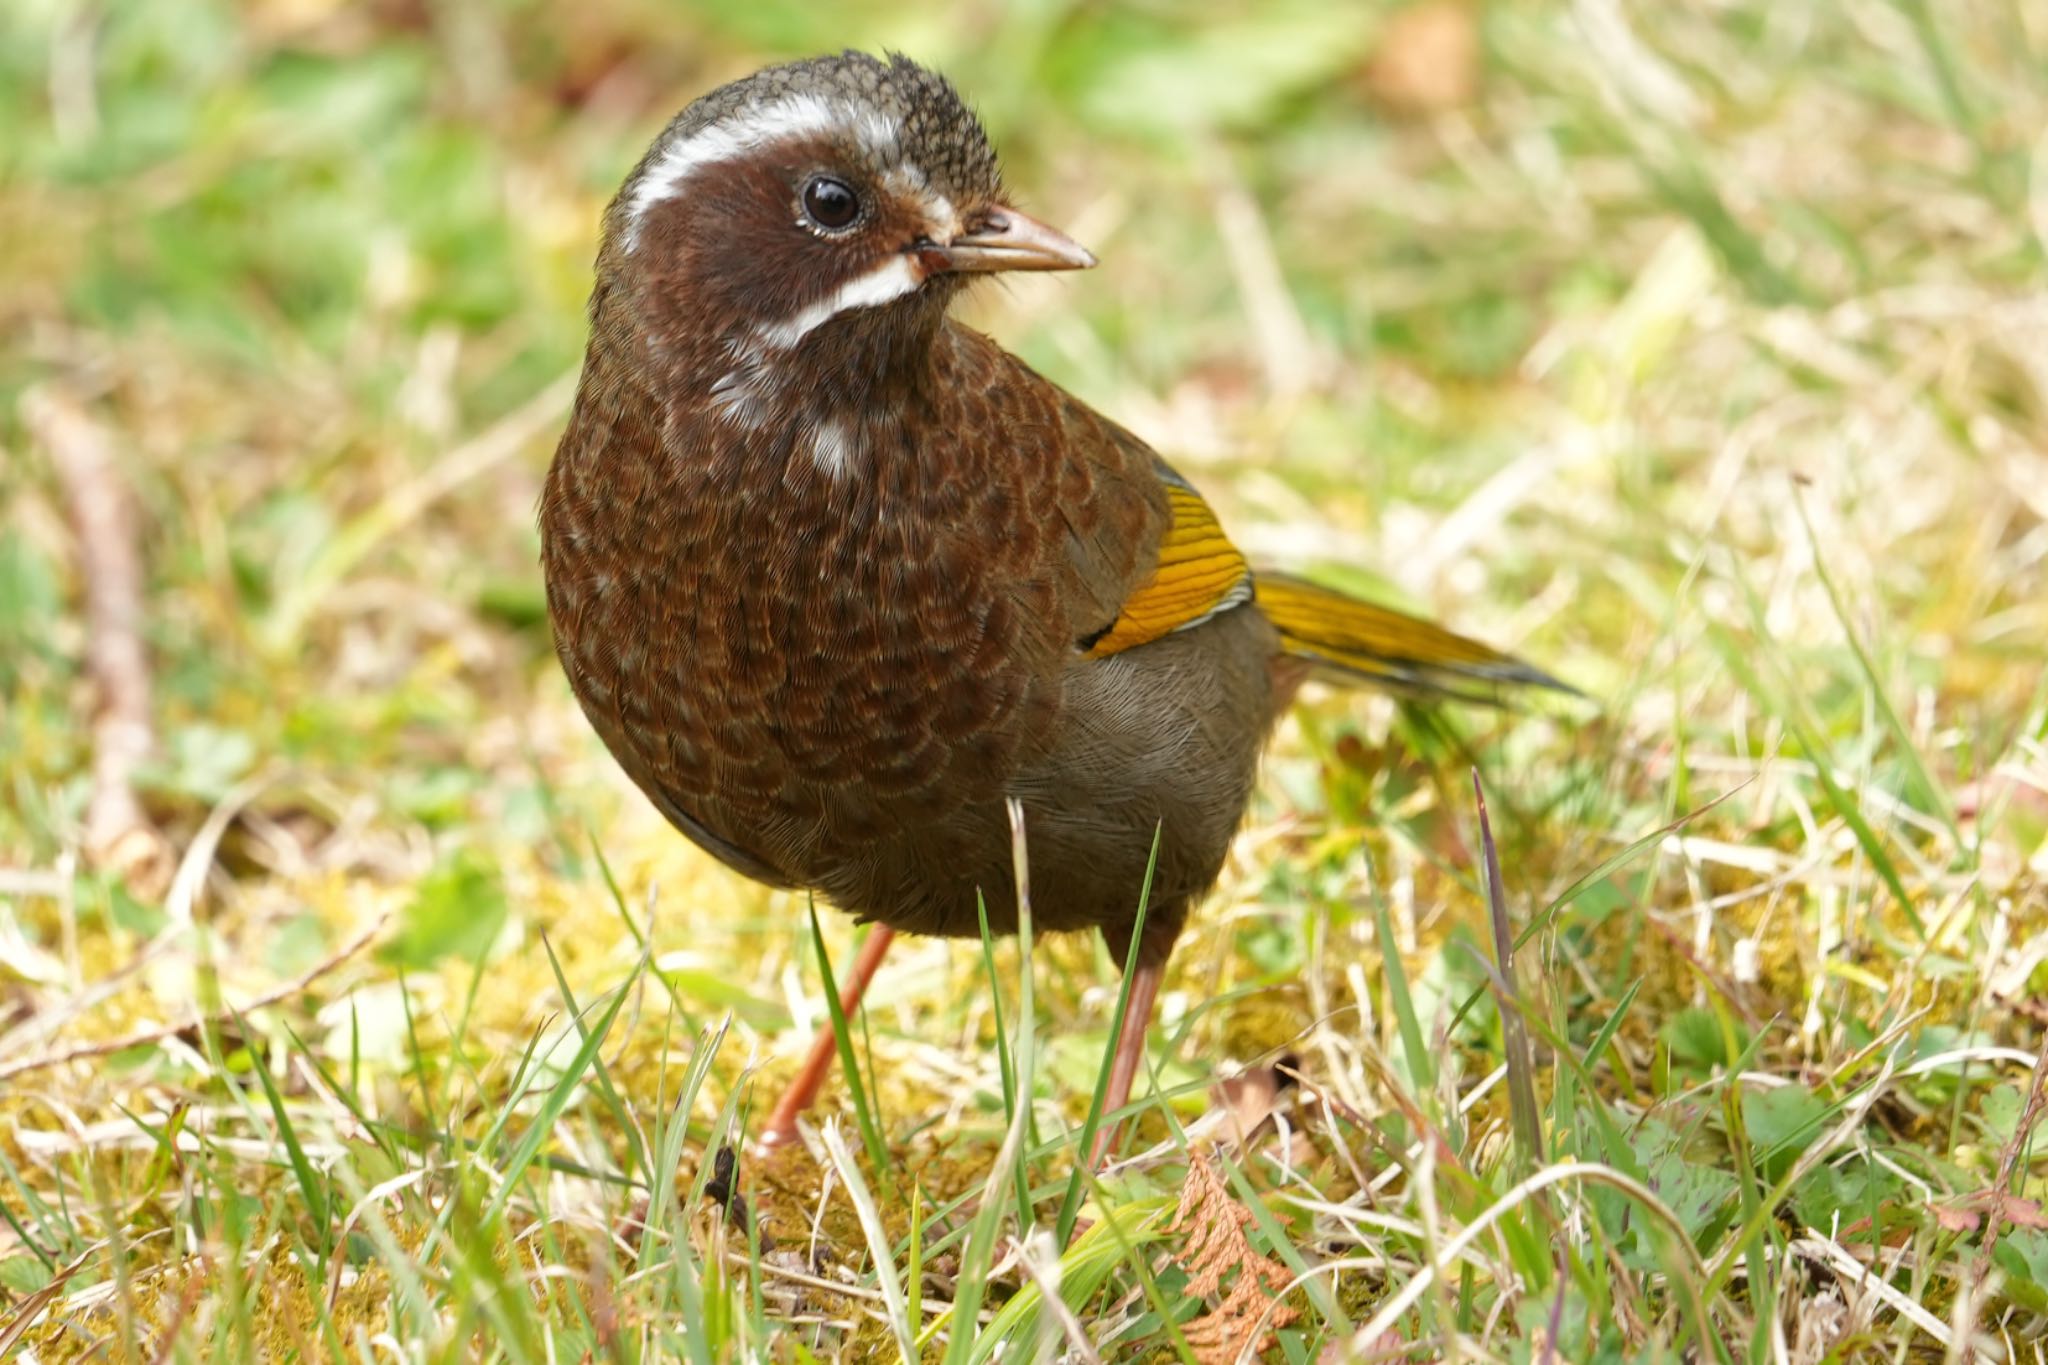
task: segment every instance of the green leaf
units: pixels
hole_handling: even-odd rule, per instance
[[[1726,1171],[1688,1160],[1674,1151],[1650,1166],[1652,1188],[1677,1216],[1697,1246],[1707,1245],[1711,1236],[1724,1226],[1734,1212],[1733,1196],[1737,1188],[1736,1179]]]
[[[1108,1208],[1066,1250],[1059,1259],[1058,1294],[1069,1309],[1087,1322],[1087,1307],[1113,1271],[1127,1262],[1132,1250],[1165,1237],[1165,1225],[1176,1207],[1171,1196],[1159,1196]],[[1027,1349],[1036,1338],[1045,1304],[1041,1284],[1028,1280],[1001,1308],[977,1339],[975,1360],[986,1360],[1021,1345]]]
[[[537,579],[494,579],[482,585],[477,592],[476,605],[478,613],[510,627],[522,629],[537,629],[547,622],[546,599]]]
[[[1994,1254],[1994,1260],[2007,1277],[2006,1292],[2034,1313],[2048,1312],[2048,1234],[2032,1229],[2007,1229],[1998,1242]]]
[[[52,626],[62,607],[56,574],[47,557],[23,535],[12,529],[0,534],[0,684],[12,684],[15,660],[51,653]]]
[[[478,959],[495,940],[506,916],[506,901],[498,869],[473,851],[465,850],[431,871],[416,887],[414,897],[401,914],[398,932],[378,951],[381,961],[413,970],[429,969],[449,955]]]
[[[865,1147],[874,1166],[885,1197],[893,1203],[897,1197],[893,1182],[889,1149],[882,1135],[880,1117],[870,1099],[853,1045],[852,1036],[813,903],[809,908],[812,940],[841,1067],[842,1079],[853,1104]],[[880,926],[873,926],[868,933],[887,932]]]
[[[1829,1105],[1803,1086],[1794,1084],[1761,1090],[1747,1089],[1741,1095],[1743,1122],[1760,1167],[1772,1181],[1779,1179],[1797,1158],[1821,1134],[1833,1111]]]
[[[0,1261],[0,1286],[16,1294],[31,1294],[43,1289],[51,1280],[51,1271],[42,1262],[31,1256],[16,1256]]]
[[[1873,1162],[1857,1161],[1841,1167],[1823,1165],[1799,1181],[1792,1195],[1792,1206],[1802,1224],[1833,1233],[1836,1221],[1845,1226],[1869,1215],[1873,1225],[1868,1233],[1857,1234],[1873,1240],[1894,1224],[1912,1221],[1912,1211],[1896,1204],[1906,1187],[1899,1177]]]
[[[464,767],[447,766],[422,770],[404,769],[393,776],[386,788],[386,799],[395,810],[433,827],[453,827],[467,815],[469,798],[479,785],[477,776]]]
[[[676,993],[721,1010],[729,1010],[751,1027],[760,1030],[776,1030],[789,1026],[791,1016],[786,1006],[751,993],[728,977],[708,969],[683,967],[669,968],[655,965],[655,975],[669,983]]]
[[[1372,39],[1373,17],[1359,8],[1291,2],[1245,9],[1243,17],[1197,25],[1115,50],[1091,73],[1080,100],[1093,119],[1106,128],[1170,133],[1252,126],[1266,120],[1277,106],[1299,92],[1340,75],[1362,55]]]
[[[1700,1070],[1729,1065],[1732,1061],[1720,1018],[1707,1008],[1692,1007],[1680,1011],[1672,1017],[1663,1030],[1663,1036],[1675,1061]],[[1748,1037],[1738,1028],[1737,1046],[1747,1047]]]
[[[159,907],[137,900],[120,880],[109,879],[104,882],[109,917],[114,924],[127,932],[149,937],[169,927],[170,919]]]
[[[145,778],[157,787],[208,802],[218,802],[253,765],[257,755],[257,743],[246,733],[203,723],[181,727],[169,734],[165,761],[149,765]]]
[[[521,1179],[536,1157],[585,1071],[590,1068],[620,1011],[633,992],[620,987],[591,1028],[587,1029],[576,1053],[549,1088],[539,1110],[502,1167],[499,1186],[480,1221],[487,1226],[499,1216],[518,1189]],[[512,1113],[508,1104],[505,1114]]]
[[[2019,1087],[2010,1083],[2001,1083],[1988,1090],[1979,1101],[1977,1120],[1983,1131],[1983,1140],[1988,1144],[2002,1147],[2013,1139],[2025,1109],[2025,1099]]]
[[[1076,1163],[1056,1221],[1055,1242],[1063,1247],[1068,1244],[1085,1189],[1096,1136],[1101,1123],[1114,1060],[1115,1043],[1120,1037],[1127,1012],[1155,873],[1157,869],[1164,824],[1155,826],[1146,870],[1140,889],[1110,1033],[1111,1042],[1104,1052],[1089,1105],[1075,1150]],[[1029,961],[1025,965],[1025,977],[1029,976]]]
[[[331,938],[326,925],[317,915],[302,913],[286,919],[268,938],[264,945],[264,955],[269,969],[283,977],[295,977],[323,960],[331,950]]]
[[[1735,1217],[1737,1182],[1732,1174],[1687,1155],[1688,1136],[1670,1124],[1655,1118],[1644,1118],[1631,1133],[1627,1147],[1643,1179],[1672,1211],[1695,1246],[1710,1246]],[[1654,1237],[1628,1199],[1611,1189],[1591,1188],[1587,1193],[1610,1237],[1614,1237],[1628,1265],[1647,1272],[1657,1272],[1663,1264]]]

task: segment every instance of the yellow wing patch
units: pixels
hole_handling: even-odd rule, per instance
[[[1162,473],[1173,521],[1160,545],[1158,560],[1151,575],[1124,602],[1112,626],[1085,651],[1091,658],[1111,655],[1204,621],[1219,611],[1251,599],[1251,575],[1246,561],[1225,534],[1213,512],[1197,492],[1169,474]]]

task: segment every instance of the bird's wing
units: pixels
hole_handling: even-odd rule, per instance
[[[1089,657],[1106,657],[1201,623],[1224,611],[1252,600],[1277,630],[1282,653],[1305,660],[1334,681],[1366,683],[1393,690],[1492,701],[1498,685],[1535,685],[1571,691],[1566,685],[1519,660],[1417,617],[1287,575],[1262,571],[1255,575],[1198,492],[1162,461],[1155,463],[1172,519],[1159,539],[1155,562],[1121,604],[1111,625],[1086,643]]]
[[[1252,598],[1252,576],[1246,560],[1225,535],[1212,509],[1184,479],[1161,461],[1156,465],[1171,517],[1160,538],[1153,566],[1121,604],[1113,621],[1090,641],[1085,652],[1092,657],[1106,657],[1197,624]]]

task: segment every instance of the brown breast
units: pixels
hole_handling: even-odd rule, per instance
[[[1076,662],[1075,641],[1106,625],[1150,561],[1167,514],[1147,450],[974,332],[948,324],[937,333],[924,379],[864,408],[862,421],[797,408],[773,419],[709,402],[669,403],[593,355],[574,417],[550,472],[542,509],[543,559],[558,650],[582,706],[622,766],[685,831],[751,876],[813,886],[850,846],[900,832],[950,806],[999,796],[1014,773],[1048,750],[1061,725],[1062,673]]]

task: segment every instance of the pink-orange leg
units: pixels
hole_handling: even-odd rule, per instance
[[[821,1023],[802,1066],[780,1098],[756,1144],[763,1151],[772,1150],[796,1139],[798,1116],[813,1105],[837,1055],[837,1042],[830,1017]],[[843,1014],[851,1020],[896,933],[886,925],[875,924],[862,944],[851,972],[841,984],[840,1002]]]
[[[1107,1154],[1113,1147],[1119,1125],[1107,1117],[1127,1105],[1135,1077],[1144,1055],[1146,1038],[1166,964],[1165,955],[1143,958],[1134,971],[1126,1011],[1115,1044],[1111,1074],[1103,1105],[1104,1123],[1098,1128],[1088,1161],[1091,1169],[1100,1169]]]

